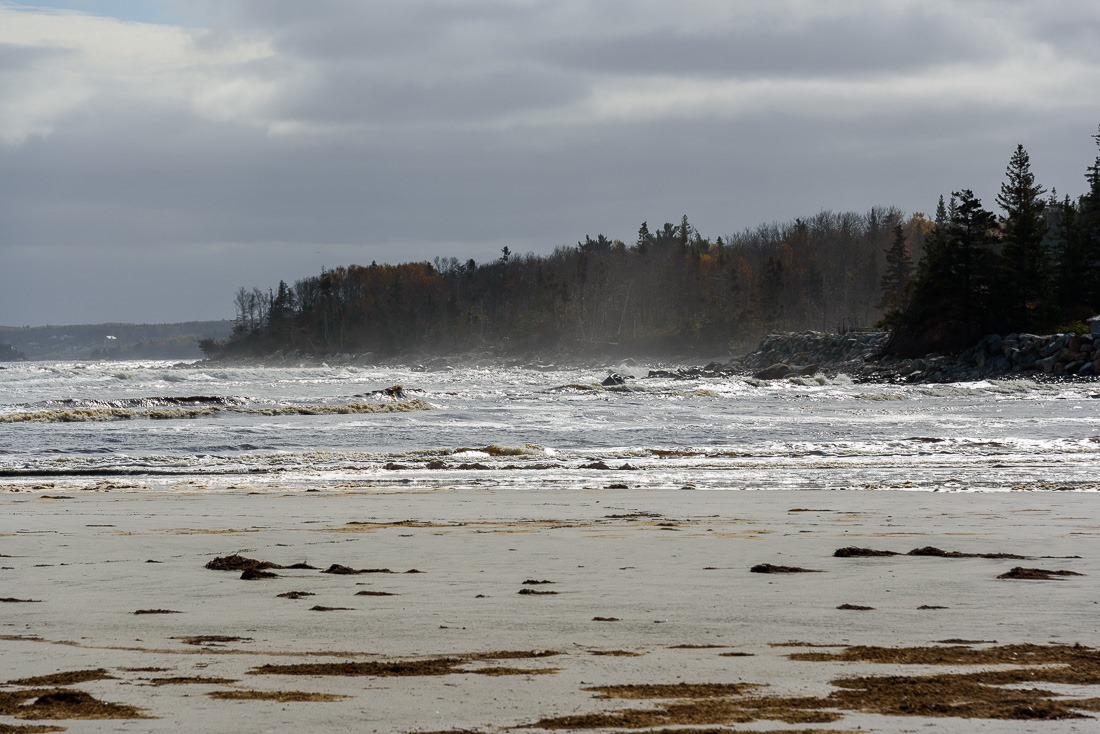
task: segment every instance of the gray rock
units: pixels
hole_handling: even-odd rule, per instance
[[[1054,372],[1054,368],[1057,361],[1057,355],[1051,355],[1035,361],[1034,366],[1042,370],[1046,374],[1050,374]]]
[[[792,370],[788,365],[781,363],[776,363],[755,373],[754,376],[757,379],[770,380],[777,379],[781,379],[791,374]]]

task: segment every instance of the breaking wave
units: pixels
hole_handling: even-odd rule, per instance
[[[163,420],[194,419],[212,417],[224,413],[248,414],[260,416],[313,415],[334,415],[407,412],[430,409],[430,404],[421,399],[384,403],[313,404],[269,406],[259,407],[243,405],[231,398],[154,398],[120,402],[124,405],[109,403],[82,407],[71,406],[0,414],[0,423],[64,423],[117,421],[137,419]],[[204,407],[152,407],[152,406],[183,405]]]

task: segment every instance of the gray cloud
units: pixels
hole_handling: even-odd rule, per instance
[[[985,39],[951,24],[949,20],[913,8],[893,16],[851,15],[826,18],[814,24],[767,28],[749,19],[742,23],[735,14],[727,26],[684,32],[655,28],[632,34],[555,39],[544,43],[540,53],[559,64],[592,72],[638,76],[661,75],[751,78],[793,77],[814,78],[901,72],[960,62],[970,62],[995,54],[997,49]]]
[[[568,75],[543,69],[502,68],[489,70],[476,75],[457,75],[447,68],[440,68],[427,78],[402,80],[399,73],[391,73],[387,67],[380,65],[376,68],[336,70],[305,78],[287,96],[277,110],[279,116],[316,122],[369,121],[372,125],[421,124],[435,127],[485,119],[513,112],[555,108],[582,98],[587,88]]]

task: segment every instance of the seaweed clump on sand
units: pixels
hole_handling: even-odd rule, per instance
[[[553,730],[620,729],[648,729],[653,727],[714,726],[770,720],[793,724],[802,723],[828,723],[841,719],[842,713],[823,709],[821,698],[806,698],[746,696],[742,694],[760,686],[752,684],[647,684],[598,687],[584,689],[600,693],[599,697],[636,700],[665,699],[657,708],[629,709],[545,718],[532,723],[529,727]]]
[[[425,676],[448,675],[465,661],[456,657],[406,661],[349,661],[325,663],[264,664],[247,672],[254,675],[340,676],[356,677],[361,676],[385,677]]]
[[[737,683],[679,683],[675,684],[634,684],[599,686],[584,689],[601,694],[596,698],[611,699],[640,699],[715,698],[741,695],[748,691],[759,687],[758,685]]]
[[[156,615],[175,614],[179,614],[183,612],[175,610],[156,608],[151,608],[147,609],[138,609],[133,612],[134,615]]]
[[[225,571],[258,571],[270,569],[280,569],[284,566],[268,561],[264,561],[250,558],[236,554],[223,557],[217,557],[205,564],[205,568],[212,570]]]
[[[256,700],[282,702],[332,702],[347,699],[347,695],[297,691],[265,691],[243,690],[223,690],[208,692],[207,696],[221,700]]]
[[[756,565],[750,568],[750,572],[762,574],[782,574],[805,573],[818,573],[818,570],[789,566],[776,565],[766,563]]]
[[[39,676],[11,680],[7,681],[7,685],[20,686],[68,686],[86,682],[111,679],[115,678],[105,668],[96,669],[61,672]]]
[[[384,573],[389,574],[394,572],[388,568],[379,568],[357,569],[341,564],[332,564],[321,573],[337,575],[351,575],[375,573]]]
[[[101,701],[82,691],[65,688],[29,689],[6,692],[0,692],[0,714],[23,719],[136,719],[147,718],[142,710],[132,706]]]
[[[834,557],[876,557],[900,555],[899,553],[892,551],[850,546],[838,549],[833,553]]]
[[[818,662],[864,662],[897,665],[924,665],[947,666],[1000,665],[1009,664],[1021,666],[1071,666],[1092,672],[1100,684],[1100,650],[1077,645],[1050,645],[1017,644],[979,648],[963,645],[943,647],[902,647],[850,646],[836,652],[809,652],[793,653],[788,656],[791,660]]]
[[[274,578],[279,578],[278,574],[270,571],[258,569],[247,569],[242,572],[240,579],[243,580],[258,580]]]
[[[202,685],[227,685],[237,683],[237,679],[232,679],[220,677],[196,676],[173,676],[171,677],[152,678],[147,680],[149,684],[155,686],[178,685],[189,685],[193,684]]]
[[[1089,718],[1084,712],[1100,710],[1100,698],[1069,699],[1051,691],[1023,686],[1045,683],[1073,686],[1100,686],[1100,650],[1074,645],[1007,645],[980,649],[963,646],[894,648],[850,647],[837,652],[793,653],[789,658],[802,661],[841,661],[881,663],[894,665],[979,666],[1014,664],[1015,668],[914,676],[903,675],[850,677],[833,680],[834,691],[824,696],[789,697],[761,695],[757,684],[650,684],[586,688],[604,698],[660,700],[659,706],[544,718],[528,726],[550,730],[633,729],[660,727],[723,726],[765,720],[789,723],[829,723],[850,712],[887,716],[1000,720],[1063,720]]]
[[[471,662],[502,660],[535,659],[556,656],[558,652],[551,650],[521,650],[517,651],[495,651],[416,660],[364,661],[353,661],[287,664],[266,664],[247,671],[252,675],[270,675],[374,677],[439,676],[452,674],[481,672],[476,669],[468,670],[462,667]],[[492,675],[533,674],[547,671],[521,669],[494,669],[484,668],[480,670],[495,670]]]
[[[67,729],[64,727],[49,725],[25,725],[0,723],[0,734],[43,734],[51,732],[62,732]]]
[[[1013,580],[1038,580],[1042,581],[1051,580],[1060,580],[1066,577],[1073,576],[1084,576],[1080,573],[1066,570],[1052,570],[1035,568],[1015,567],[1008,571],[997,576],[998,579]]]
[[[507,676],[530,675],[551,675],[559,672],[559,668],[523,668],[504,666],[492,666],[494,667],[477,668],[461,671],[467,673],[488,676]]]
[[[228,635],[192,635],[173,638],[179,640],[185,644],[199,646],[222,646],[228,643],[250,641],[254,638]]]
[[[996,559],[1025,560],[1026,556],[1008,553],[997,552],[993,553],[969,553],[958,551],[946,551],[933,546],[924,546],[926,547],[916,548],[908,552],[907,555],[912,556],[938,557],[945,558],[973,558]]]

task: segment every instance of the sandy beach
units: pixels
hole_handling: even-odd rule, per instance
[[[142,490],[3,493],[0,532],[0,678],[0,731],[183,731],[624,731],[875,731],[1094,732],[1100,691],[1099,508],[1092,492],[709,492],[582,488],[543,492],[465,489],[450,491],[203,492]],[[1055,571],[1047,580],[997,578],[1017,568]]]

